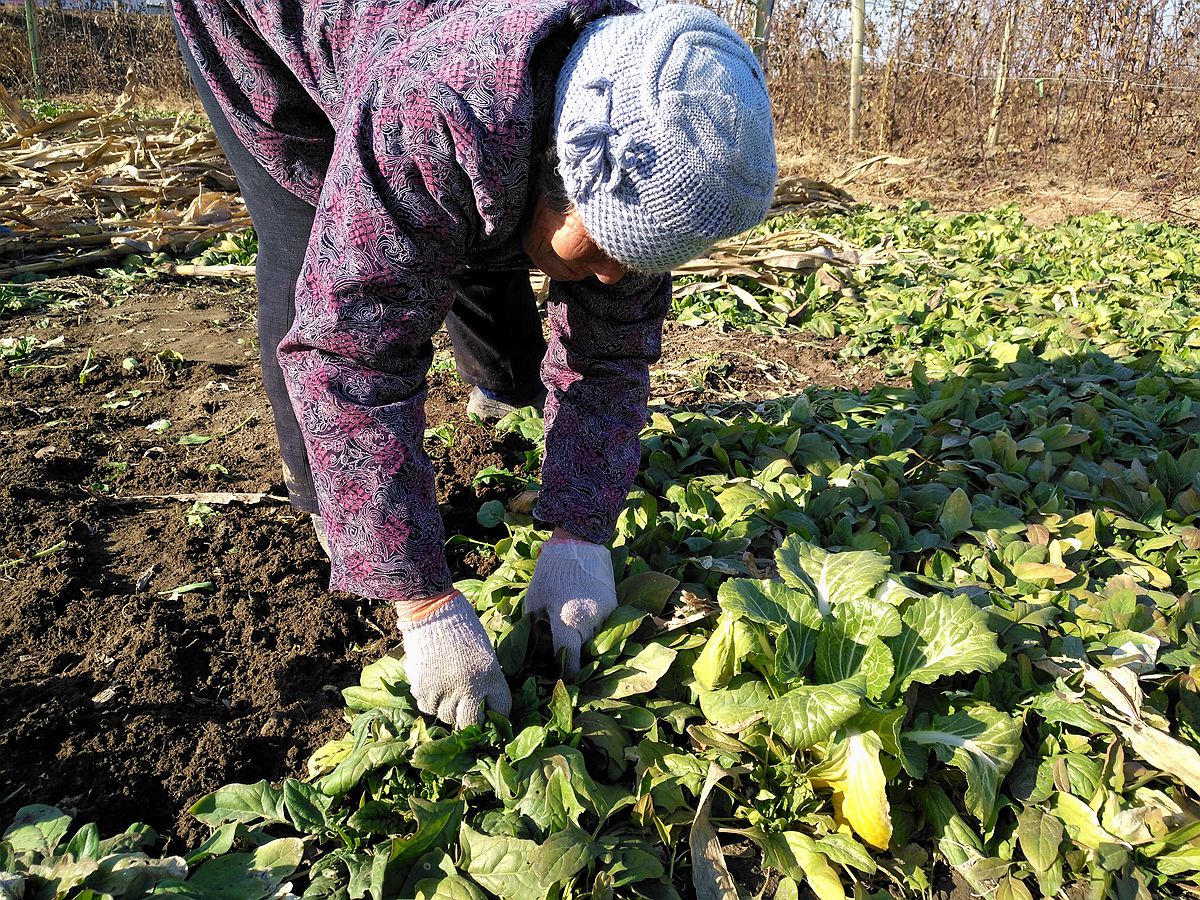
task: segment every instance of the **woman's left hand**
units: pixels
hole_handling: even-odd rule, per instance
[[[610,552],[605,546],[581,540],[556,536],[542,546],[525,602],[526,611],[549,620],[555,651],[564,651],[564,665],[567,674],[573,676],[579,671],[582,645],[587,642],[615,609],[617,603]]]

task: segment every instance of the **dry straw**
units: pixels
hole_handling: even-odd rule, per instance
[[[221,233],[247,228],[251,224],[231,173],[211,129],[176,118],[143,118],[133,115],[134,85],[131,77],[117,103],[104,110],[90,108],[64,113],[49,121],[37,121],[0,87],[0,104],[9,122],[0,128],[0,219],[11,232],[0,237],[0,279],[59,271],[116,260],[129,254],[163,251],[187,255]]]

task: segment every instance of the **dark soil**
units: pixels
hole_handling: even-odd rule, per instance
[[[166,836],[166,852],[180,852],[207,834],[185,812],[196,799],[224,784],[299,775],[313,749],[343,733],[339,689],[354,682],[361,667],[396,644],[390,612],[327,590],[328,566],[305,515],[276,500],[284,494],[270,411],[260,388],[251,294],[246,288],[197,285],[94,300],[84,312],[19,315],[0,322],[0,339],[33,336],[52,345],[23,358],[0,363],[0,437],[6,473],[0,496],[0,828],[23,804],[56,804],[112,833],[141,820]],[[655,395],[670,402],[755,401],[817,384],[866,387],[881,380],[875,370],[845,366],[834,343],[809,338],[788,342],[715,329],[671,327],[654,381]],[[483,501],[511,498],[513,487],[472,486],[473,476],[487,465],[519,469],[525,458],[523,441],[471,423],[464,413],[469,388],[454,376],[443,348],[430,380],[429,426],[450,426],[426,443],[436,470],[447,534],[495,541],[475,520]],[[449,553],[456,578],[486,576],[496,561],[474,545],[457,543]],[[257,504],[212,505],[208,512],[172,495],[217,491],[265,495]],[[209,437],[206,443],[179,444],[188,434]],[[162,419],[171,423],[164,431],[146,428]],[[183,592],[175,589],[203,582],[212,586]]]
[[[880,383],[895,383],[871,363],[841,357],[846,338],[828,339],[799,331],[782,336],[715,327],[697,328],[669,321],[664,329],[662,358],[653,374],[652,397],[672,405],[742,401],[751,403],[799,394],[814,386],[866,391]]]
[[[195,799],[226,783],[300,774],[311,751],[342,733],[339,689],[356,681],[359,668],[395,643],[389,613],[327,590],[328,566],[306,517],[282,503],[216,506],[187,522],[193,504],[166,495],[218,491],[284,496],[270,410],[261,391],[248,293],[190,288],[142,294],[78,315],[6,320],[0,337],[64,338],[3,377],[0,416],[6,475],[0,497],[0,827],[20,806],[37,801],[72,809],[108,834],[141,820],[167,836],[167,851],[178,851],[207,833],[185,813]],[[510,495],[495,486],[475,491],[470,480],[483,467],[520,465],[525,456],[515,437],[502,442],[464,416],[467,387],[446,372],[431,376],[430,426],[452,423],[453,442],[430,441],[448,533],[488,538],[474,518],[481,502]],[[493,560],[461,549],[451,554],[456,577],[483,575]],[[186,434],[212,438],[199,446],[178,445]],[[177,594],[174,588],[209,581],[214,587]],[[146,430],[162,418],[171,423],[165,431]]]

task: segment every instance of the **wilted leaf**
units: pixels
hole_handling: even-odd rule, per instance
[[[1096,814],[1085,802],[1070,793],[1060,792],[1054,798],[1054,813],[1065,825],[1072,840],[1082,847],[1092,850],[1098,850],[1105,844],[1123,846],[1123,842],[1109,833],[1102,827]]]
[[[886,849],[891,841],[892,827],[890,808],[886,792],[887,780],[880,762],[881,740],[874,732],[861,732],[851,729],[844,738],[830,744],[826,760],[809,772],[809,777],[815,787],[832,787],[836,814],[851,826],[855,833],[870,845],[882,850]]]
[[[719,781],[732,775],[730,771],[720,768],[715,762],[710,764],[706,779],[696,803],[696,810],[689,836],[689,848],[691,853],[693,874],[692,879],[698,900],[738,900],[738,892],[733,878],[729,871],[719,839],[709,817],[709,809],[712,790]]]

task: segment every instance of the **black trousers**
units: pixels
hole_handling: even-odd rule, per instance
[[[297,508],[315,514],[318,509],[302,433],[291,404],[278,362],[277,347],[292,325],[295,315],[295,290],[313,225],[316,209],[280,186],[236,137],[182,37],[179,44],[195,88],[233,170],[260,242],[256,265],[258,300],[258,332],[264,387],[273,412],[290,502]],[[446,321],[458,372],[464,381],[495,391],[525,391],[538,382],[540,365],[546,351],[539,314],[526,269],[501,272],[482,272],[454,280],[456,297]]]

